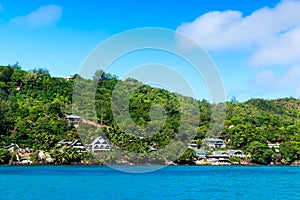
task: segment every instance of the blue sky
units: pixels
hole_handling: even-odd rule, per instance
[[[52,75],[62,77],[77,73],[85,59],[95,47],[106,39],[123,31],[135,28],[148,27],[161,27],[176,30],[189,36],[203,46],[216,64],[222,78],[227,97],[229,101],[233,95],[241,102],[251,98],[259,98],[272,99],[286,97],[300,97],[300,26],[300,1],[281,1],[267,0],[263,1],[229,0],[224,1],[210,0],[175,0],[171,1],[153,0],[144,0],[78,1],[64,0],[66,1],[34,0],[2,0],[0,4],[0,65],[19,63],[25,70],[42,67],[47,68]],[[123,70],[116,67],[111,72],[118,75]],[[205,95],[198,98],[210,98]],[[129,64],[128,60],[124,65]]]

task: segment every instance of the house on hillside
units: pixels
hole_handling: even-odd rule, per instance
[[[19,152],[19,148],[20,149],[18,145],[16,143],[12,143],[4,148],[6,148],[6,149],[12,153],[13,152]]]
[[[208,155],[207,157],[207,161],[210,162],[229,162],[230,155],[225,151],[216,151],[212,152],[212,155]]]
[[[101,136],[97,137],[89,146],[89,148],[90,148],[92,152],[110,151],[112,148],[110,144]]]
[[[68,76],[63,78],[67,81],[73,80],[71,79],[74,79],[70,76]]]
[[[270,148],[272,148],[279,149],[280,145],[281,144],[275,144],[277,143],[273,144],[269,143],[268,146]]]
[[[205,140],[205,145],[209,147],[210,148],[225,148],[226,146],[225,142],[223,141],[225,140],[212,138],[208,138],[206,139]]]
[[[80,125],[82,122],[82,118],[80,116],[74,115],[66,115],[65,118],[67,120],[69,127],[71,124],[72,123],[76,126]]]
[[[27,154],[32,153],[32,149],[31,149],[28,147],[19,147],[19,145],[15,143],[11,143],[11,144],[5,147],[6,149],[12,153],[13,152],[15,152],[19,154]]]
[[[199,149],[195,149],[196,153],[197,156],[202,159],[206,158],[207,154],[207,152],[203,150]]]
[[[78,139],[74,141],[70,146],[78,150],[79,151],[83,152],[86,151],[86,148],[82,142]]]
[[[268,147],[270,148],[274,148],[276,150],[274,151],[278,153],[279,151],[280,143],[268,143]]]
[[[66,140],[65,139],[60,141],[56,144],[59,146],[63,147],[67,146],[77,149],[77,150],[82,152],[86,151],[86,148],[82,142],[78,139],[74,141]]]
[[[24,148],[20,147],[19,150],[19,151],[21,154],[25,154],[32,153],[33,150],[28,147],[22,147]]]
[[[187,143],[187,144],[189,148],[198,149],[198,147],[199,145],[195,143]]]
[[[242,150],[226,150],[227,154],[231,157],[240,157],[241,158],[246,156]]]
[[[56,144],[59,146],[69,146],[74,142],[64,139],[60,141]]]
[[[20,161],[19,154],[20,147],[15,143],[11,143],[11,144],[5,147],[10,153],[15,153],[16,156],[16,160],[19,162]]]

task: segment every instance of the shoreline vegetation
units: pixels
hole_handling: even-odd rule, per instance
[[[36,162],[30,163],[26,163],[14,162],[6,164],[1,164],[0,166],[109,166],[116,167],[121,166],[119,167],[126,166],[131,167],[138,166],[150,166],[148,167],[155,166],[300,166],[300,162],[298,161],[292,163],[288,165],[280,163],[275,164],[273,163],[266,165],[258,164],[247,161],[239,163],[225,163],[217,162],[195,161],[194,163],[186,164],[177,164],[173,163],[159,164],[151,164],[147,165],[147,164],[142,165],[130,164],[120,164],[108,165],[101,163],[93,161],[87,161],[89,162],[85,162],[66,164],[56,164],[50,163],[52,164],[40,163]]]
[[[116,76],[99,71],[90,79],[86,79],[77,74],[70,77],[60,78],[51,76],[48,70],[40,68],[29,71],[23,71],[18,64],[6,66],[0,66],[0,164],[23,165],[33,164],[66,165],[70,164],[97,165],[137,165],[141,164],[176,165],[300,165],[300,100],[293,98],[287,98],[271,100],[253,99],[243,102],[238,102],[234,96],[230,102],[216,104],[210,103],[206,100],[198,100],[178,94],[172,93],[166,90],[149,86],[130,78],[124,81],[119,80]],[[128,115],[121,114],[128,109]],[[226,108],[226,114],[222,112],[222,108]],[[128,103],[125,97],[129,97]]]

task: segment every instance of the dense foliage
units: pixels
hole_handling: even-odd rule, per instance
[[[17,64],[12,66],[0,66],[0,163],[7,163],[12,157],[4,147],[12,143],[16,143],[23,147],[30,147],[35,152],[42,151],[49,152],[54,159],[56,163],[66,164],[80,161],[85,158],[90,158],[90,155],[82,154],[67,148],[62,151],[57,147],[57,142],[63,139],[74,140],[80,137],[85,144],[89,144],[98,132],[102,132],[109,140],[116,149],[132,153],[139,153],[139,159],[152,159],[159,163],[168,160],[176,159],[176,148],[192,141],[202,147],[205,137],[218,136],[225,140],[228,149],[240,149],[250,154],[253,162],[260,164],[268,164],[272,162],[280,162],[288,164],[300,159],[300,128],[299,124],[300,110],[300,101],[293,98],[270,100],[254,99],[241,103],[235,100],[226,103],[226,113],[224,125],[215,122],[221,121],[222,115],[212,115],[212,111],[219,109],[219,105],[211,104],[205,100],[199,101],[162,89],[150,87],[132,79],[121,81],[115,76],[98,71],[92,79],[85,79],[76,74],[71,81],[60,78],[52,77],[46,69],[40,69],[29,71],[23,71]],[[96,121],[101,125],[106,125],[106,128],[95,128],[84,124],[77,128],[68,125],[64,118],[64,114],[75,114],[90,120]],[[196,156],[193,150],[187,149],[176,162],[183,164],[190,164]],[[73,91],[81,92],[77,105],[72,105]],[[279,152],[268,147],[268,143],[276,143],[280,144]],[[166,148],[161,158],[156,156],[154,151]],[[154,152],[152,157],[143,158],[143,154]],[[90,91],[89,87],[96,84],[96,91]],[[126,110],[128,105],[128,115],[121,115],[122,111]],[[94,99],[86,99],[92,92],[94,93]],[[90,111],[91,107],[96,109],[95,116]],[[112,154],[108,156],[111,161],[116,155]],[[75,80],[81,84],[74,85]],[[125,97],[130,97],[127,103]],[[84,126],[84,131],[79,130]]]

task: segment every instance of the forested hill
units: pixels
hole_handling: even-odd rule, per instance
[[[175,137],[179,137],[178,142],[173,145],[179,146],[186,142],[193,142],[202,147],[205,137],[215,135],[225,140],[228,149],[241,149],[251,154],[253,163],[267,164],[273,161],[285,163],[290,163],[298,159],[300,154],[300,128],[299,124],[300,110],[300,101],[292,98],[272,100],[253,99],[243,103],[235,102],[227,102],[224,126],[210,123],[218,121],[222,116],[215,115],[211,117],[212,109],[216,109],[220,105],[213,105],[204,100],[199,101],[163,90],[145,85],[133,79],[123,80],[120,87],[124,91],[134,85],[137,89],[131,94],[129,105],[130,121],[126,116],[116,121],[112,108],[118,105],[112,105],[112,101],[114,89],[121,81],[109,74],[98,72],[91,81],[75,75],[70,79],[52,77],[47,70],[43,69],[24,71],[17,65],[11,66],[0,66],[0,163],[7,161],[5,146],[15,142],[20,146],[29,147],[36,152],[41,150],[50,152],[56,150],[57,142],[63,139],[73,140],[79,138],[78,129],[71,125],[70,127],[64,118],[65,114],[77,114],[98,122],[112,128],[105,128],[104,132],[115,148],[125,150],[129,152],[146,153],[154,149],[161,149],[170,143]],[[84,103],[80,108],[72,106],[73,89],[75,80],[80,82],[82,87],[89,85],[93,81],[98,83],[94,101]],[[96,105],[96,116],[89,116],[88,109],[82,109],[84,106]],[[268,143],[280,143],[280,153],[268,147]],[[194,152],[188,152],[182,160],[192,159]],[[123,101],[122,94],[116,93],[115,96],[121,96],[116,101]],[[89,137],[80,137],[84,142],[89,143]],[[194,111],[192,106],[198,106],[200,113]],[[157,109],[152,105],[159,105],[164,110]],[[171,161],[174,155],[166,154]],[[185,106],[184,114],[180,107]],[[133,122],[138,126],[130,126]],[[119,110],[125,109],[120,106]],[[179,132],[184,133],[178,136]],[[161,114],[165,118],[160,118]]]

